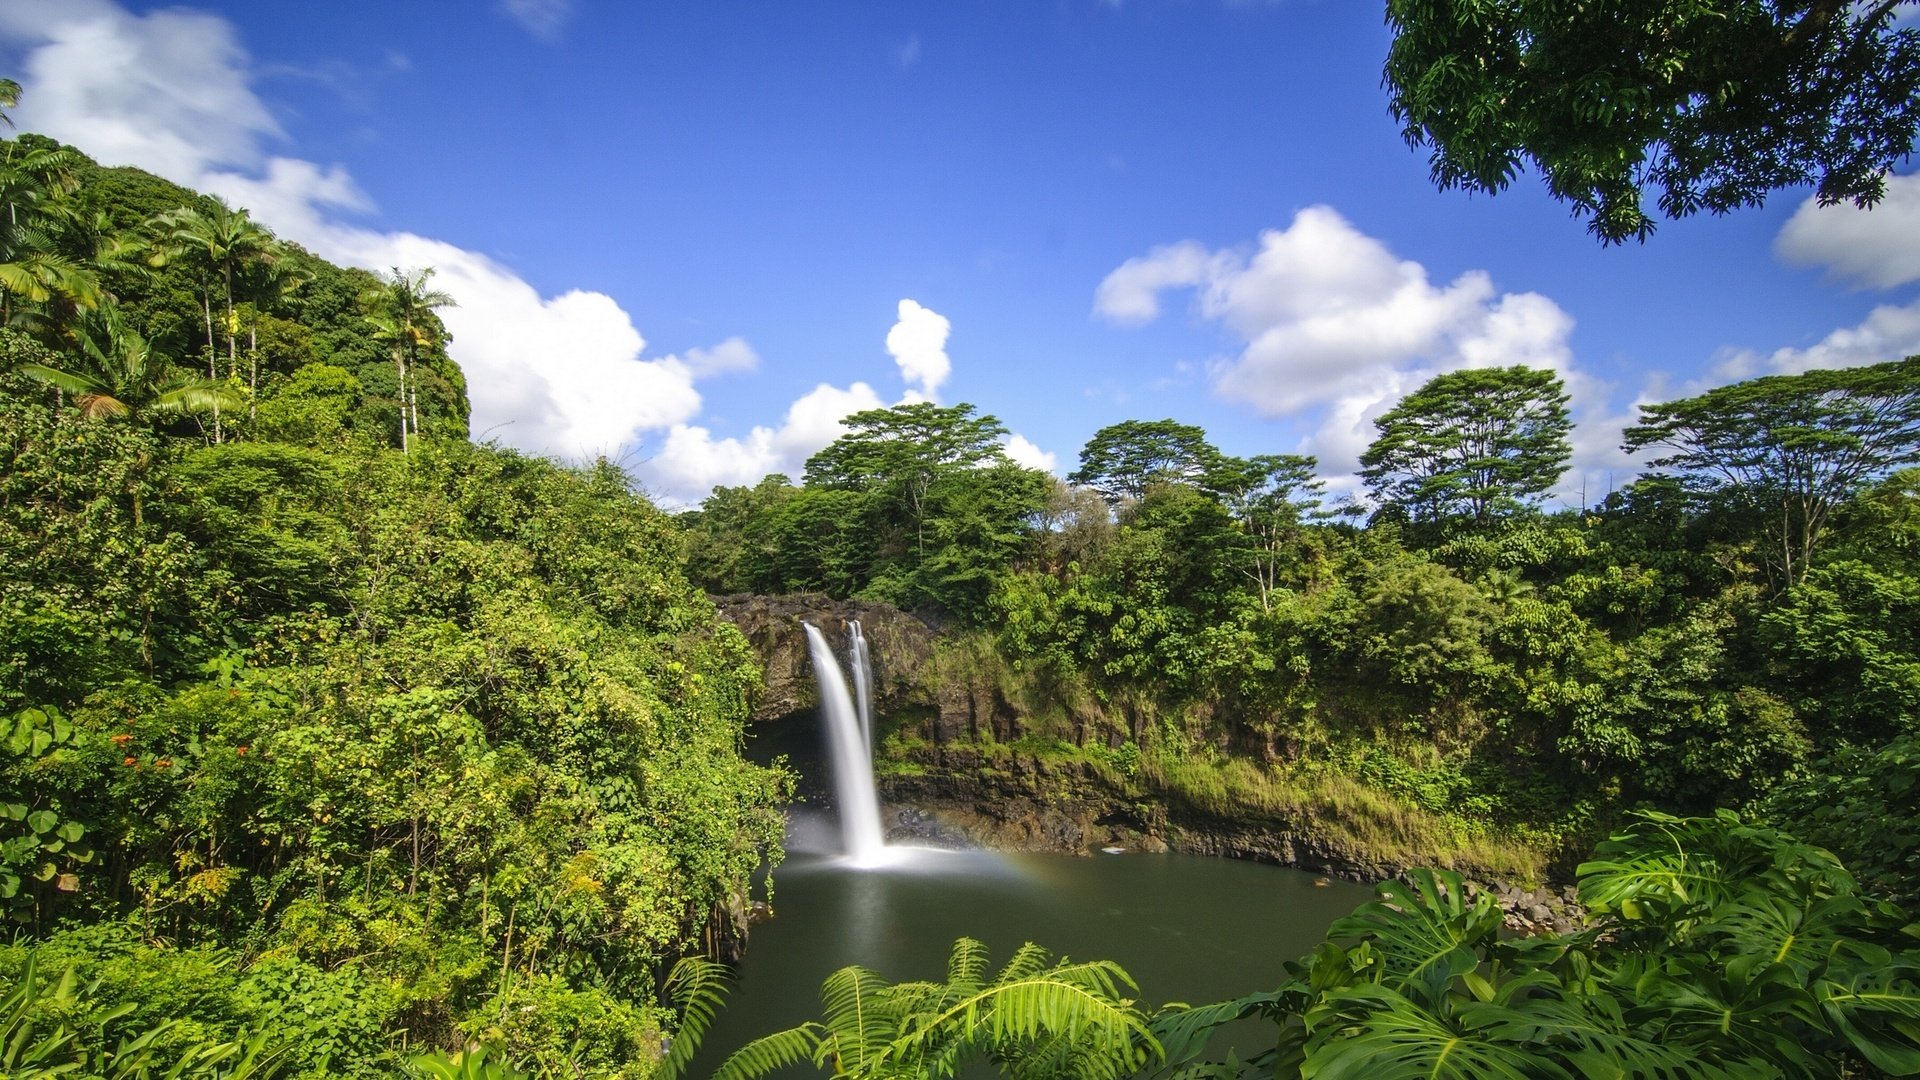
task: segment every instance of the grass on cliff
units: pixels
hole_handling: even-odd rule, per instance
[[[1537,846],[1489,827],[1429,811],[1334,771],[1274,769],[1243,758],[1189,757],[1150,752],[1142,756],[1136,782],[1203,812],[1231,819],[1253,812],[1289,819],[1330,847],[1344,847],[1378,862],[1410,866],[1440,866],[1487,874],[1503,880],[1537,882],[1544,877],[1549,854]]]

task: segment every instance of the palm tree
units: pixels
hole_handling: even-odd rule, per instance
[[[0,79],[0,110],[15,108],[21,96],[22,88],[18,82],[10,78]],[[13,123],[9,114],[4,111],[0,111],[0,122],[4,122],[8,127],[12,127]]]
[[[237,346],[238,326],[235,316],[236,280],[247,267],[274,264],[285,250],[271,232],[252,220],[246,208],[234,209],[216,197],[207,211],[184,207],[162,214],[149,223],[158,240],[149,262],[160,266],[175,258],[190,258],[202,273],[203,313],[208,344],[208,378],[218,377],[214,359],[215,339],[212,306],[213,286],[217,281],[222,287],[230,376],[237,374]]]
[[[93,269],[59,251],[58,228],[72,217],[62,200],[77,187],[78,154],[64,148],[26,147],[14,141],[0,155],[0,325],[12,324],[24,315],[44,315],[48,305],[60,304],[73,311],[95,308],[103,301],[103,293]]]
[[[368,312],[366,319],[377,339],[389,343],[393,350],[399,386],[400,427],[403,452],[410,452],[409,432],[418,434],[417,371],[420,347],[437,344],[438,320],[432,316],[435,309],[458,306],[452,295],[428,286],[435,270],[432,266],[406,271],[395,266],[379,286],[369,289],[361,297]]]
[[[37,363],[21,364],[17,371],[74,396],[75,403],[88,419],[211,412],[217,419],[222,408],[238,408],[240,398],[221,381],[191,377],[167,377],[168,362],[110,308],[84,321],[76,335],[84,368],[65,369]]]

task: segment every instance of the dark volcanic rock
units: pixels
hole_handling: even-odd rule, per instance
[[[741,630],[764,666],[763,695],[756,701],[751,720],[763,723],[817,707],[818,700],[803,624],[812,623],[826,634],[845,664],[848,622],[858,620],[867,639],[874,670],[875,710],[881,716],[930,714],[937,710],[934,664],[935,628],[924,620],[882,603],[834,600],[822,594],[803,593],[778,596],[744,595],[714,597],[722,616]]]

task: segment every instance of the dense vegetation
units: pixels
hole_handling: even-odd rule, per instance
[[[678,530],[608,465],[576,470],[467,442],[465,389],[434,310],[447,302],[419,269],[380,276],[337,268],[276,240],[244,213],[130,169],[102,169],[68,149],[25,135],[0,147],[0,305],[0,854],[0,901],[21,935],[0,950],[5,1075],[93,1074],[391,1076],[420,1053],[486,1041],[529,1067],[572,1075],[652,1076],[674,1021],[659,990],[675,960],[724,946],[754,871],[777,853],[785,777],[741,760],[742,723],[760,674],[746,646],[680,572]]]
[[[1648,408],[1627,437],[1651,475],[1577,510],[1548,504],[1569,452],[1565,391],[1550,373],[1513,367],[1440,376],[1383,416],[1362,468],[1371,501],[1328,500],[1312,459],[1283,452],[1233,458],[1175,419],[1122,421],[1095,434],[1067,482],[1011,462],[1000,423],[969,405],[917,404],[859,413],[802,477],[717,490],[697,512],[669,520],[607,465],[575,470],[467,441],[467,403],[427,268],[345,271],[278,240],[241,210],[27,134],[0,145],[0,898],[19,935],[0,950],[0,1074],[30,1076],[507,1075],[502,1059],[545,1074],[652,1077],[683,1066],[717,997],[713,968],[675,962],[720,946],[756,869],[776,858],[785,778],[738,755],[756,667],[703,593],[815,591],[887,601],[937,618],[955,655],[1023,709],[1019,752],[1090,761],[1130,791],[1227,815],[1272,808],[1522,876],[1601,844],[1579,877],[1597,924],[1573,936],[1503,941],[1492,902],[1447,873],[1416,873],[1341,925],[1272,990],[1218,1006],[1145,1013],[1117,968],[1022,952],[997,974],[965,943],[943,983],[893,984],[858,970],[834,977],[822,1023],[768,1037],[737,1068],[810,1059],[850,1076],[919,1075],[982,1054],[1016,1075],[1243,1074],[1241,1065],[1195,1066],[1200,1034],[1231,1016],[1275,1018],[1275,1043],[1248,1075],[1385,1076],[1851,1075],[1920,1072],[1920,999],[1902,904],[1920,897],[1920,358],[1748,382]],[[888,743],[897,765],[924,749],[904,727]]]
[[[1564,391],[1550,374],[1515,368],[1445,374],[1380,418],[1381,436],[1364,458],[1376,509],[1362,522],[1349,505],[1326,508],[1310,458],[1221,455],[1199,429],[1170,420],[1116,423],[1091,439],[1069,484],[1008,464],[991,441],[1002,429],[969,407],[916,406],[855,416],[856,432],[812,459],[802,486],[774,476],[751,488],[721,488],[688,520],[690,572],[713,592],[814,589],[917,606],[959,626],[957,652],[998,680],[1026,711],[1024,748],[1112,765],[1133,787],[1229,816],[1267,805],[1312,811],[1355,786],[1378,797],[1323,819],[1404,812],[1459,838],[1493,837],[1497,868],[1524,874],[1599,839],[1625,809],[1648,804],[1690,812],[1766,804],[1831,843],[1881,888],[1901,890],[1910,841],[1897,852],[1819,809],[1819,785],[1849,784],[1867,806],[1885,783],[1902,783],[1920,697],[1920,471],[1920,358],[1857,369],[1770,377],[1651,407],[1627,439],[1655,468],[1648,477],[1583,509],[1551,510],[1543,503],[1568,458]],[[929,453],[932,424],[966,453]]]

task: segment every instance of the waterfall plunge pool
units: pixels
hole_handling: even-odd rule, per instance
[[[831,816],[802,808],[791,815],[788,861],[775,872],[774,918],[753,928],[749,947],[725,1007],[705,1041],[691,1076],[706,1076],[733,1050],[754,1038],[819,1016],[818,984],[838,967],[859,963],[894,981],[944,978],[947,957],[955,938],[972,936],[988,945],[995,970],[1028,940],[1077,959],[1112,959],[1140,984],[1139,1000],[1153,1006],[1174,1001],[1201,1004],[1279,985],[1283,962],[1303,956],[1318,943],[1331,923],[1371,897],[1368,887],[1279,867],[1210,857],[1135,853],[1081,857],[1039,854],[911,849],[887,866],[858,868],[843,855]],[[1232,1034],[1256,1040],[1272,1028],[1249,1021]],[[819,1076],[812,1069],[794,1069],[779,1076]]]
[[[953,941],[968,936],[987,944],[995,969],[1030,941],[1061,957],[1116,960],[1139,984],[1138,1000],[1150,1007],[1177,1001],[1200,1005],[1279,985],[1283,963],[1308,953],[1332,922],[1372,896],[1368,888],[1278,867],[1197,856],[1127,853],[1091,857],[924,849],[884,844],[872,770],[872,664],[859,622],[850,622],[844,638],[852,686],[826,633],[810,624],[804,627],[820,690],[820,727],[808,738],[795,727],[752,740],[749,755],[764,760],[783,754],[802,773],[804,790],[824,797],[823,773],[831,777],[833,813],[797,808],[789,813],[786,862],[774,875],[774,918],[755,928],[726,1006],[707,1035],[690,1075],[706,1076],[731,1052],[757,1037],[818,1017],[820,981],[842,966],[863,965],[896,982],[943,978]],[[1272,1029],[1252,1020],[1224,1035],[1245,1038],[1250,1053]],[[780,1075],[817,1075],[797,1066]]]

